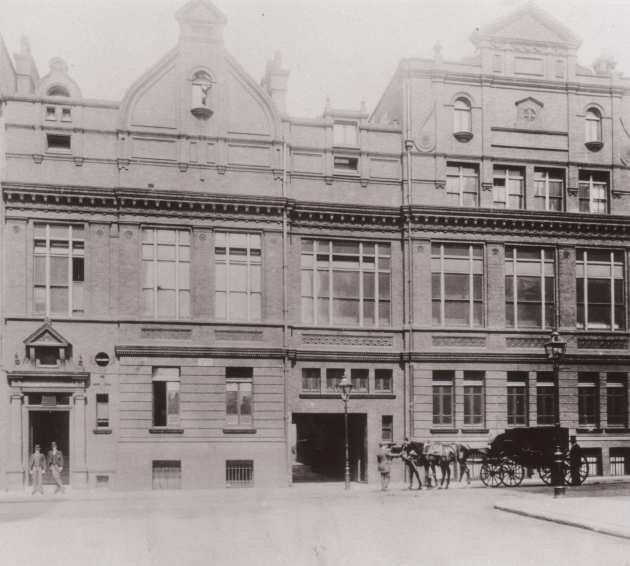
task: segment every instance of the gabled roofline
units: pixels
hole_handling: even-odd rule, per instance
[[[521,17],[527,13],[539,20],[547,27],[563,39],[561,42],[572,48],[577,49],[583,41],[561,22],[549,13],[538,7],[534,2],[530,1],[519,8],[497,19],[493,22],[476,30],[470,37],[471,41],[476,45],[483,39],[494,37],[497,32],[511,22]],[[528,43],[533,41],[522,38],[522,41]]]

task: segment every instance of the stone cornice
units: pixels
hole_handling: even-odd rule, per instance
[[[221,348],[197,346],[163,346],[141,345],[117,345],[115,349],[116,356],[120,358],[127,357],[170,357],[203,358],[248,358],[279,359],[285,357],[285,351],[280,348],[255,348],[245,347]]]
[[[545,234],[546,238],[574,236],[580,237],[595,236],[626,240],[630,235],[630,217],[603,215],[590,215],[575,213],[557,213],[522,211],[497,211],[489,209],[453,209],[412,206],[407,212],[413,225],[414,229],[427,231],[452,230],[468,231],[476,233],[511,234]]]
[[[90,372],[77,372],[58,370],[53,371],[37,370],[16,370],[14,371],[7,371],[7,376],[9,383],[13,384],[16,382],[34,382],[34,381],[62,383],[83,382],[89,382]]]
[[[101,212],[119,215],[136,213],[140,215],[256,220],[278,222],[286,211],[293,226],[348,229],[377,228],[391,232],[398,231],[410,223],[413,229],[419,231],[458,231],[494,234],[546,234],[547,238],[596,236],[624,240],[630,238],[630,217],[558,212],[521,211],[463,208],[429,207],[414,205],[407,207],[386,207],[339,203],[304,202],[286,198],[176,191],[162,191],[149,189],[35,185],[15,183],[3,183],[2,190],[7,209],[76,212]]]

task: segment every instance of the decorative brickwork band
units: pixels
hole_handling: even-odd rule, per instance
[[[349,335],[321,334],[304,334],[302,337],[302,344],[324,345],[362,346],[393,347],[393,337],[389,336],[371,336]]]

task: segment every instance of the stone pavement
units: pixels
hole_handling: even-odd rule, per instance
[[[596,532],[623,538],[630,539],[630,496],[606,497],[607,496],[589,497],[566,496],[554,498],[550,492],[546,494],[526,493],[503,497],[494,505],[495,509],[525,516],[589,530]]]

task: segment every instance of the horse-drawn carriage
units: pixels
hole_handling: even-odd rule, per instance
[[[479,477],[486,486],[495,487],[503,486],[512,487],[520,485],[526,475],[530,476],[535,468],[544,484],[550,485],[552,468],[557,444],[559,444],[562,451],[563,482],[569,486],[574,478],[579,484],[583,483],[588,475],[588,463],[585,456],[581,456],[579,468],[573,479],[569,454],[568,439],[568,428],[535,427],[525,428],[510,429],[495,437],[488,448],[484,450],[478,450],[476,456],[482,459]]]

